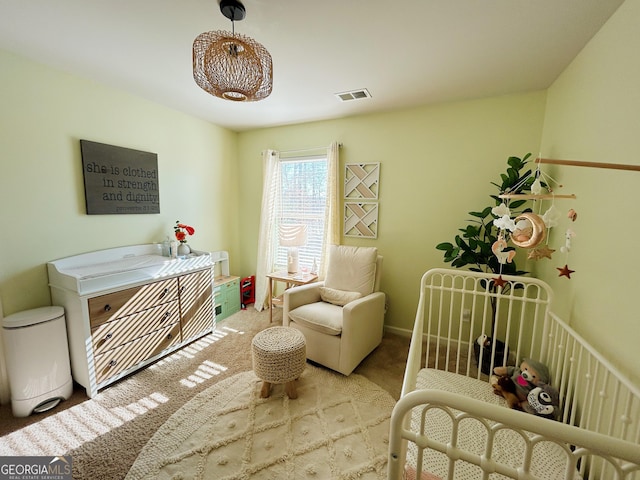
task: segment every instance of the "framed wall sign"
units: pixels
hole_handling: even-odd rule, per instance
[[[159,193],[159,182],[157,158],[158,154],[84,140],[80,140],[81,149],[87,214],[160,214]]]

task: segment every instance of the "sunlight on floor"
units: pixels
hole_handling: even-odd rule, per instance
[[[194,358],[195,354],[224,337],[230,333],[243,334],[244,332],[224,327],[217,330],[211,334],[206,336],[187,346],[172,355],[167,357],[154,365],[152,368],[159,368],[165,361],[174,361],[179,358]],[[229,368],[206,359],[205,361],[198,365],[194,373],[181,380],[180,383],[188,388],[192,388],[214,377],[227,370]]]
[[[58,455],[78,447],[84,443],[90,441],[136,417],[167,402],[170,399],[159,393],[155,392],[130,404],[106,410],[97,400],[90,400],[62,411],[58,413],[3,437],[0,443],[0,454],[12,456],[23,455]]]
[[[0,455],[12,456],[27,455],[60,455],[76,448],[148,412],[169,401],[163,393],[155,392],[134,402],[112,408],[106,408],[101,405],[99,399],[90,399],[0,438]],[[244,335],[245,332],[224,326],[218,326],[216,331],[194,342],[151,365],[149,369],[156,370],[182,359],[192,359],[201,351],[230,334]],[[179,384],[192,389],[229,369],[227,367],[206,359],[197,366],[192,374],[181,380]]]
[[[188,388],[192,388],[227,370],[227,367],[225,367],[210,361],[206,361],[199,365],[194,373],[186,378],[181,380],[180,383]]]
[[[226,332],[238,334],[243,335],[245,334],[245,332],[228,327],[225,326],[225,327],[220,328]],[[225,334],[226,336],[226,333]]]

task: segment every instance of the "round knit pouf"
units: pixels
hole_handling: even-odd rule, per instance
[[[306,365],[306,343],[303,334],[295,328],[278,326],[266,329],[256,334],[252,341],[252,348],[253,368],[255,373],[263,382],[261,394],[263,398],[270,396],[271,384],[285,384],[285,390],[288,396],[293,399],[297,398],[295,380],[301,375]]]

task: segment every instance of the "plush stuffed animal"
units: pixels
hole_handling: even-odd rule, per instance
[[[547,384],[543,383],[532,389],[527,396],[527,402],[524,406],[524,411],[542,417],[556,420],[559,416],[559,393],[555,388]]]
[[[494,368],[494,375],[491,376],[490,382],[496,394],[504,397],[509,407],[524,410],[528,402],[527,398],[530,391],[541,385],[550,383],[550,375],[547,367],[540,362],[528,358],[524,358],[519,368],[513,366],[505,367],[499,366]]]

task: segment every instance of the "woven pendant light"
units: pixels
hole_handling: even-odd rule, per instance
[[[202,89],[215,96],[232,101],[256,101],[261,100],[269,96],[272,90],[272,59],[265,47],[249,37],[234,32],[218,31],[213,31],[200,34],[193,43],[193,74],[195,81]],[[245,8],[238,0],[222,0],[220,4],[221,13],[233,22],[245,18]]]

